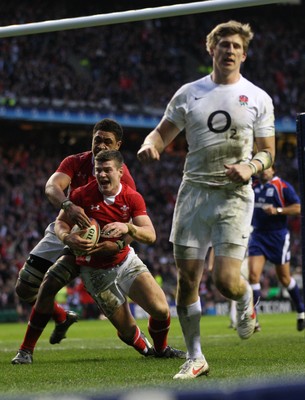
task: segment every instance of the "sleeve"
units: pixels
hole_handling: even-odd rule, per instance
[[[56,172],[60,172],[65,174],[69,176],[72,179],[74,175],[75,171],[73,170],[75,169],[74,166],[75,165],[73,156],[68,156],[61,162],[56,171]]]
[[[187,100],[186,89],[188,85],[186,84],[179,89],[174,95],[168,104],[165,111],[164,116],[167,120],[173,123],[180,131],[184,129],[186,122],[185,117],[187,110]]]
[[[300,204],[300,199],[298,195],[292,185],[287,182],[283,181],[284,182],[286,187],[283,188],[283,192],[285,200],[285,204],[287,205],[296,204]]]
[[[139,216],[148,216],[146,206],[144,199],[140,193],[136,192],[134,192],[134,193],[130,195],[131,216],[131,218],[133,218]]]
[[[274,108],[272,100],[270,96],[265,92],[261,90],[258,103],[258,114],[254,124],[255,137],[270,137],[275,135],[275,123]]]
[[[123,172],[122,181],[128,185],[130,187],[135,190],[136,190],[136,185],[134,180],[130,173],[130,172],[126,164],[123,164]]]

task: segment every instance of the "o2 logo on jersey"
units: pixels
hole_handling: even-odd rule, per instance
[[[207,123],[208,126],[210,131],[214,133],[218,134],[226,132],[230,129],[230,138],[233,138],[237,131],[236,128],[231,128],[231,126],[232,120],[230,114],[226,111],[222,110],[218,110],[210,114]],[[222,127],[219,126],[221,121]],[[218,126],[218,128],[215,127],[216,123]]]

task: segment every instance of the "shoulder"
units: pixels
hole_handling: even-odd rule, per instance
[[[139,195],[141,196],[139,192],[138,192],[133,188],[130,186],[125,182],[121,182],[122,186],[122,193],[125,195]]]
[[[89,196],[94,192],[98,190],[98,184],[96,180],[94,179],[85,185],[78,187],[72,191],[71,196],[77,196],[81,195],[86,194],[86,196]]]
[[[87,151],[87,152],[78,153],[71,155],[68,156],[62,160],[62,163],[72,163],[81,162],[92,158],[92,153],[91,151]]]
[[[243,86],[255,96],[259,98],[270,99],[271,101],[271,98],[267,92],[265,90],[258,86],[253,83],[247,79],[245,77],[241,76],[240,85]]]
[[[195,95],[197,91],[200,91],[205,90],[210,87],[212,82],[209,75],[208,75],[199,79],[185,84],[180,87],[175,94],[175,96],[182,95],[187,95],[190,93],[194,93]]]

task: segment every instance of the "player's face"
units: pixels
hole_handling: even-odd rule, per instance
[[[213,60],[214,64],[214,69],[223,72],[228,72],[237,71],[239,72],[241,64],[245,61],[246,57],[243,46],[243,42],[241,38],[238,34],[227,36],[221,38],[215,47],[212,51]]]
[[[95,157],[99,151],[104,150],[118,150],[120,147],[122,142],[121,141],[117,141],[115,135],[113,134],[115,133],[98,130],[100,131],[95,132],[92,139],[92,151]]]
[[[116,162],[113,160],[109,161],[103,162],[95,162],[95,175],[99,185],[99,187],[102,193],[107,196],[111,196],[116,195],[118,191],[120,186],[120,182],[123,172],[122,167],[117,167]]]
[[[265,183],[269,181],[273,178],[274,174],[274,171],[272,167],[269,168],[265,170],[260,173],[260,181],[263,183]]]

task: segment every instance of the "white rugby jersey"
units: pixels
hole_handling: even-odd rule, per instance
[[[214,83],[209,75],[196,81],[183,85],[175,94],[167,106],[164,114],[166,119],[173,123],[181,130],[185,129],[188,151],[185,162],[183,179],[195,183],[222,186],[232,182],[225,175],[224,164],[242,163],[252,158],[254,138],[274,136],[275,132],[274,123],[274,109],[271,97],[264,91],[241,76],[237,83],[223,85]]]

